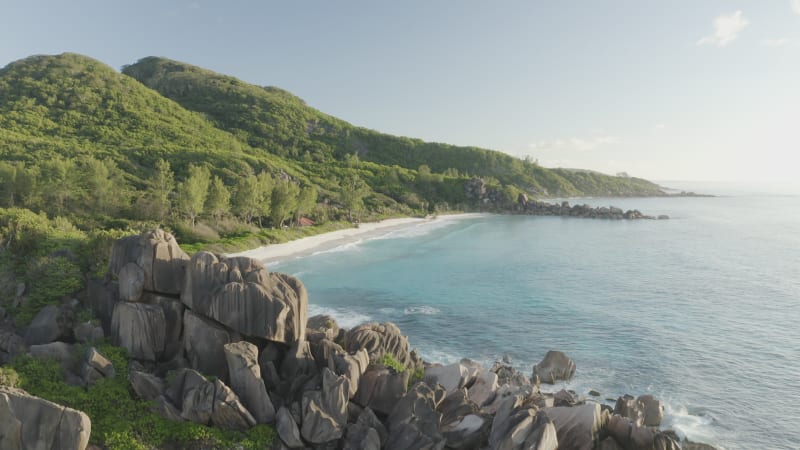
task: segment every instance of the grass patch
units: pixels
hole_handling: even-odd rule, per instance
[[[110,450],[144,450],[169,446],[185,447],[199,445],[210,448],[241,448],[249,450],[262,449],[271,444],[276,436],[275,429],[266,425],[259,425],[243,433],[218,429],[188,422],[172,422],[152,412],[152,403],[136,399],[130,390],[127,378],[129,361],[125,349],[108,344],[100,344],[95,347],[114,364],[117,375],[114,379],[103,379],[87,389],[68,385],[63,381],[60,364],[54,360],[38,359],[23,354],[14,360],[9,369],[4,369],[0,376],[11,371],[17,373],[19,386],[33,395],[85,412],[92,421],[91,443],[103,446]]]

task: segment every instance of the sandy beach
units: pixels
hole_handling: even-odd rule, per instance
[[[284,243],[268,245],[238,253],[228,254],[228,256],[245,256],[255,258],[267,264],[312,254],[316,252],[328,250],[348,243],[381,235],[393,231],[407,227],[435,220],[435,218],[398,218],[374,222],[362,223],[357,227],[339,230],[299,239]]]

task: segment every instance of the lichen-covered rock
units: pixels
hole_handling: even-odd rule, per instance
[[[543,409],[555,426],[560,450],[592,450],[599,442],[599,432],[605,427],[604,418],[599,404],[585,404],[572,407],[555,407]]]
[[[398,327],[389,321],[382,324],[374,323],[366,323],[350,329],[345,335],[344,344],[346,351],[352,353],[365,348],[372,363],[379,362],[386,353],[390,353],[397,360],[405,366],[413,369],[422,367],[421,359],[409,347],[408,337],[403,335]]]
[[[196,313],[213,319],[245,336],[257,337],[288,344],[305,339],[308,297],[304,285],[296,278],[283,274],[271,273],[258,261],[251,258],[218,256],[208,252],[197,252],[188,264],[184,288],[181,294],[182,302]]]
[[[180,248],[172,234],[159,229],[136,236],[130,236],[119,239],[113,244],[109,270],[112,275],[119,276],[124,266],[129,263],[133,263],[142,269],[143,277],[142,289],[146,291],[170,294],[178,294],[183,287],[185,267],[189,259],[188,255]]]
[[[43,449],[84,450],[88,444],[91,428],[91,423],[87,415],[82,412],[65,407],[31,395],[20,389],[0,386],[0,421],[7,430],[0,438],[0,443],[3,449]]]
[[[228,368],[224,348],[226,344],[240,340],[239,336],[218,324],[194,314],[190,309],[185,310],[183,323],[184,327],[183,344],[186,356],[191,367],[207,375],[211,375],[228,380]]]
[[[560,380],[569,381],[575,374],[576,366],[572,359],[566,356],[563,352],[557,351],[548,351],[544,359],[533,367],[533,379],[538,378],[543,383],[553,384]]]
[[[166,339],[166,321],[162,307],[142,303],[118,302],[114,309],[111,327],[111,336],[115,345],[126,348],[131,358],[148,361],[157,361],[165,349]]]
[[[261,371],[258,361],[258,349],[255,345],[245,341],[226,344],[224,350],[229,371],[230,387],[239,397],[254,417],[258,423],[265,424],[275,422],[275,411],[261,376]]]

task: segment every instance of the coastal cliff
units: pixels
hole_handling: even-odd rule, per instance
[[[307,317],[309,297],[300,279],[270,271],[255,259],[200,252],[188,257],[171,234],[158,230],[119,239],[114,244],[106,276],[91,281],[85,300],[98,322],[76,320],[77,301],[41,310],[26,329],[5,330],[1,341],[4,358],[26,378],[38,360],[55,361],[61,378],[86,396],[115,381],[135,395],[122,401],[146,405],[142,412],[167,422],[192,427],[195,438],[181,441],[150,436],[146,427],[130,429],[123,439],[165,448],[205,448],[215,435],[196,430],[221,430],[225,433],[261,433],[262,440],[250,440],[245,448],[440,449],[709,449],[713,447],[683,442],[672,432],[660,429],[664,405],[650,396],[619,396],[613,408],[564,389],[554,394],[542,392],[541,385],[571,380],[580,365],[561,352],[551,351],[526,375],[505,360],[487,368],[466,358],[455,364],[442,365],[422,360],[396,325],[389,323],[368,323],[344,330],[330,316]],[[62,407],[31,396],[16,388],[1,388],[0,414],[10,418],[3,448],[25,448],[42,444],[47,436],[59,435],[62,448],[86,448],[87,442],[120,449],[119,434],[88,435],[94,421],[105,431],[107,418],[68,409],[61,420],[45,420],[46,413],[30,406],[38,403],[57,410]],[[43,386],[30,381],[23,385],[44,394]],[[234,447],[219,440],[214,448]],[[115,346],[104,344],[102,337],[107,335]],[[27,432],[36,423],[38,434]],[[118,357],[119,346],[128,358]]]

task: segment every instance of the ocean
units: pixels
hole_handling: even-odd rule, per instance
[[[549,349],[562,350],[574,360],[578,368],[575,379],[548,389],[573,389],[587,397],[590,389],[601,391],[604,403],[624,394],[652,394],[666,403],[665,425],[694,440],[727,449],[800,449],[800,195],[784,195],[706,184],[704,192],[719,193],[717,197],[601,199],[568,199],[572,203],[638,209],[647,214],[668,214],[671,220],[614,221],[570,218],[490,215],[446,217],[312,255],[270,265],[270,269],[295,275],[306,284],[310,297],[310,314],[332,314],[344,328],[366,321],[391,321],[397,324],[427,361],[447,363],[466,357],[490,365],[507,354],[517,368],[527,374]]]

